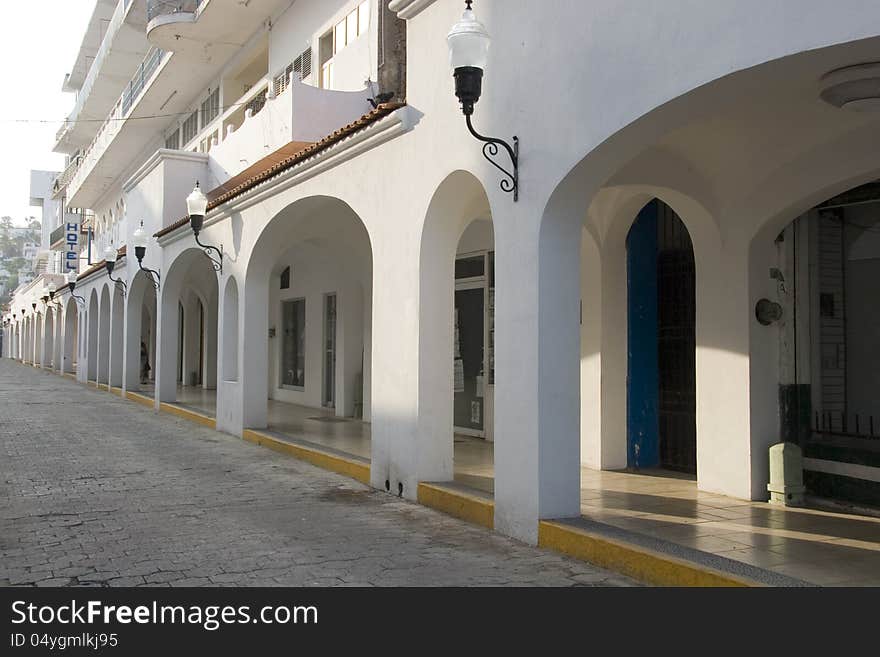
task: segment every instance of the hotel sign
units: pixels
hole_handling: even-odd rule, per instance
[[[79,256],[80,224],[78,221],[67,221],[64,225],[65,239],[63,249],[63,273],[78,272]]]

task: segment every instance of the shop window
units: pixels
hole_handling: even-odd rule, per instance
[[[300,299],[282,302],[282,342],[281,365],[281,377],[282,385],[300,388],[304,387],[305,381],[305,299]]]

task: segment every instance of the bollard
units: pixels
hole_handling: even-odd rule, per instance
[[[784,442],[773,445],[769,448],[770,482],[767,486],[770,496],[770,503],[788,506],[803,506],[805,488],[803,484],[803,460],[801,447],[793,443]]]

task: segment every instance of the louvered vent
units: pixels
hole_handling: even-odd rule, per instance
[[[296,75],[298,80],[302,80],[311,75],[312,69],[312,49],[309,47],[295,59],[293,63],[289,64],[282,73],[278,74],[273,80],[273,88],[276,96],[284,92],[289,84],[292,75]]]

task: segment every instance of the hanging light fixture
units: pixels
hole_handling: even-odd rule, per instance
[[[468,129],[475,138],[484,143],[483,154],[488,161],[505,175],[500,184],[501,190],[513,194],[514,203],[518,200],[518,166],[519,144],[518,137],[514,136],[512,146],[503,140],[482,135],[474,129],[471,118],[475,105],[481,96],[482,78],[488,59],[488,52],[491,40],[487,30],[476,18],[471,7],[473,0],[465,0],[466,7],[460,20],[454,24],[447,36],[449,52],[449,60],[455,80],[455,93],[460,102]],[[499,146],[505,149],[509,156],[512,164],[512,171],[507,170],[495,161],[499,151]]]
[[[135,248],[135,254],[140,270],[144,272],[149,276],[152,283],[157,291],[160,289],[160,276],[159,272],[143,266],[142,261],[145,255],[149,239],[141,221],[139,226],[135,231],[133,235],[133,240]]]
[[[186,200],[188,215],[191,227],[195,240],[212,263],[214,270],[222,273],[223,248],[221,244],[219,248],[209,245],[204,244],[198,239],[203,225],[208,203],[207,197],[202,192],[198,181],[196,181],[195,187]],[[218,253],[217,258],[211,255],[212,251]]]
[[[112,281],[117,285],[121,294],[125,296],[127,289],[125,281],[118,278],[114,278],[112,274],[117,260],[118,254],[116,249],[111,242],[104,250],[104,255],[105,265],[108,277]]]

